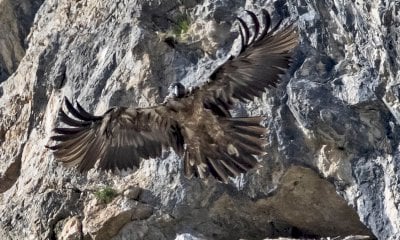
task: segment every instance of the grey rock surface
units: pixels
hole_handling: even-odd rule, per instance
[[[156,0],[149,1],[129,0],[110,1],[82,0],[45,0],[34,18],[0,12],[0,19],[5,19],[0,26],[0,44],[4,44],[4,35],[14,40],[5,48],[0,48],[0,63],[2,74],[8,78],[0,83],[0,209],[0,239],[110,239],[258,239],[284,237],[319,237],[374,236],[380,239],[400,239],[400,174],[400,84],[399,65],[400,3],[396,1],[339,1],[333,0],[311,1],[289,0],[268,1]],[[269,130],[267,156],[260,160],[263,167],[233,180],[227,185],[211,180],[185,179],[181,160],[172,152],[166,150],[161,158],[144,161],[137,170],[114,173],[91,171],[85,175],[59,165],[45,146],[56,122],[56,115],[64,96],[77,100],[92,113],[100,114],[112,106],[144,107],[162,102],[171,83],[178,80],[188,86],[195,86],[205,81],[211,72],[237,49],[235,17],[246,9],[258,11],[262,8],[269,10],[275,23],[283,17],[284,23],[297,22],[300,44],[296,50],[293,64],[278,88],[269,90],[262,98],[247,104],[238,104],[234,115],[266,115],[265,125]],[[98,203],[94,193],[103,186],[111,186],[120,194],[107,205]],[[181,16],[190,19],[187,31],[179,32]],[[14,29],[24,29],[25,33],[32,26],[26,44],[19,44],[24,37]],[[11,1],[0,0],[0,6],[11,6]],[[6,26],[13,26],[14,31],[8,31]],[[23,7],[29,2],[21,1]]]
[[[36,13],[38,9],[43,2],[43,0],[34,0],[30,1],[24,0],[1,0],[0,3],[0,82],[5,80],[17,69],[18,65],[25,53],[25,50],[28,46],[28,41],[25,41],[28,35]]]

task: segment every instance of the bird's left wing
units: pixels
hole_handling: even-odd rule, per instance
[[[235,57],[233,56],[211,74],[210,81],[191,92],[196,96],[204,101],[205,106],[216,111],[214,112],[219,115],[227,115],[218,113],[225,111],[231,107],[234,99],[242,101],[252,100],[256,97],[260,97],[265,89],[276,86],[280,79],[280,75],[284,73],[289,67],[293,53],[293,49],[298,45],[298,34],[296,33],[294,24],[280,28],[280,23],[271,29],[271,19],[269,14],[266,10],[262,10],[264,22],[264,28],[260,32],[260,23],[257,17],[253,12],[245,11],[253,21],[254,30],[252,36],[249,28],[243,19],[237,18],[240,24],[241,50],[239,55]]]
[[[95,116],[87,112],[77,103],[76,109],[66,97],[64,101],[68,114],[61,108],[59,112],[59,119],[65,126],[61,127],[57,127],[53,130],[55,134],[49,139],[55,143],[47,147],[53,151],[56,158],[68,166],[77,166],[78,170],[82,172],[87,171],[95,166],[96,162],[99,161],[98,168],[107,170],[116,168],[121,169],[131,168],[139,165],[141,159],[154,158],[161,155],[162,147],[171,147],[178,153],[182,153],[184,141],[179,124],[169,116],[167,108],[162,105],[148,108],[133,108],[119,107],[109,109],[106,113],[101,116]]]

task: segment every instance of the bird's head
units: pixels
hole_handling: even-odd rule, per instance
[[[175,83],[170,86],[170,88],[172,92],[172,96],[176,98],[181,98],[185,96],[186,92],[185,86],[182,84],[178,82]]]

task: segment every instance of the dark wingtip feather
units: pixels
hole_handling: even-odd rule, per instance
[[[100,120],[103,118],[99,116],[95,116],[86,111],[79,103],[79,102],[76,101],[77,109],[80,114],[86,118],[91,120],[94,121]]]
[[[70,128],[66,128],[56,127],[58,128],[54,128],[53,131],[57,134],[74,134],[80,132],[85,129],[86,129],[86,127]]]
[[[245,48],[245,39],[243,31],[240,29],[239,28],[239,32],[241,40],[241,44],[240,48],[241,46],[240,52],[243,52]],[[214,72],[210,77],[210,79],[215,80],[217,75],[217,72]],[[229,60],[235,59],[234,58],[232,55],[231,58]]]
[[[249,42],[249,44],[253,43],[257,38],[259,33],[260,28],[260,24],[256,15],[252,12],[248,10],[245,10],[247,14],[251,17],[254,24],[254,33],[252,38]]]
[[[243,40],[244,44],[243,46],[242,44],[242,52],[244,47],[245,48],[249,43],[250,31],[247,25],[244,20],[239,17],[237,17],[237,19],[240,25],[240,31],[243,32],[244,38],[243,37],[244,41]]]
[[[55,145],[45,145],[45,148],[49,149],[53,151],[57,150],[61,147],[60,146],[59,144]]]
[[[50,140],[55,141],[60,141],[62,142],[75,138],[75,135],[71,135],[68,134],[64,135],[54,135],[50,137]]]
[[[79,127],[87,126],[91,124],[89,122],[85,122],[74,119],[70,117],[65,113],[63,109],[60,109],[58,113],[58,116],[61,122],[70,126]]]
[[[268,11],[264,9],[261,10],[261,11],[263,15],[265,23],[264,24],[264,28],[260,35],[257,39],[256,41],[263,39],[269,31],[269,29],[271,25],[271,17]]]
[[[64,101],[65,105],[70,113],[75,117],[80,120],[87,121],[93,121],[94,116],[91,115],[81,108],[83,110],[83,114],[75,108],[74,108],[72,104],[68,99],[69,98],[64,97]]]
[[[54,150],[51,148],[55,147],[47,144],[46,143],[45,148],[52,150]]]

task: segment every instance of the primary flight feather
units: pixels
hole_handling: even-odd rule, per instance
[[[231,57],[211,74],[209,81],[189,92],[179,83],[175,84],[175,94],[160,105],[144,108],[113,107],[101,116],[95,116],[87,112],[78,103],[75,108],[66,97],[64,101],[67,112],[60,108],[58,120],[66,126],[54,128],[54,135],[50,137],[54,144],[49,146],[58,160],[69,166],[76,166],[80,172],[89,171],[98,161],[98,168],[107,170],[132,168],[139,165],[141,159],[155,158],[161,155],[162,149],[171,147],[177,154],[183,157],[185,174],[188,178],[194,175],[204,179],[210,175],[223,182],[227,182],[229,177],[234,177],[255,167],[258,163],[256,157],[265,154],[264,148],[266,129],[260,125],[262,116],[238,118],[232,117],[229,111],[236,100],[245,101],[260,97],[266,89],[276,85],[280,80],[280,76],[289,67],[293,50],[297,45],[298,37],[293,26],[279,28],[279,23],[271,30],[271,20],[268,11],[262,10],[264,28],[260,32],[260,23],[254,12],[246,11],[254,24],[253,35],[243,19],[239,18],[241,43],[241,51],[237,57]]]

